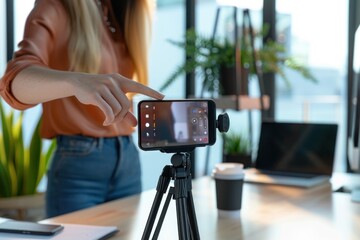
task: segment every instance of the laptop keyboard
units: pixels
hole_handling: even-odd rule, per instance
[[[258,169],[259,172],[263,174],[279,176],[293,177],[304,178],[313,178],[318,176],[320,175],[310,174],[297,173],[287,172],[281,172],[265,170],[260,170]]]

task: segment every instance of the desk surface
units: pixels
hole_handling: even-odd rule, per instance
[[[323,239],[330,240],[334,239],[343,240],[359,239],[360,233],[360,204],[352,202],[349,194],[332,192],[332,188],[341,182],[346,182],[347,178],[337,175],[333,185],[328,184],[309,189],[270,185],[244,184],[242,208],[239,218],[235,219],[218,218],[216,207],[215,188],[214,180],[208,177],[200,178],[193,181],[193,193],[196,215],[201,239],[212,240],[251,239],[251,240],[314,239],[319,240]],[[111,202],[87,209],[46,220],[55,223],[71,223],[97,225],[117,225],[121,231],[111,239],[141,239],[148,216],[156,191],[151,189],[139,195]],[[177,226],[175,201],[171,200],[160,234],[159,239],[177,239]]]

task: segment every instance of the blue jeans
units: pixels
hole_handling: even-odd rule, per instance
[[[129,136],[107,138],[96,138],[80,136],[59,136],[57,139],[57,148],[48,171],[48,183],[46,195],[46,211],[47,217],[51,217],[86,208],[102,203],[141,192],[141,171],[138,151],[132,140]]]

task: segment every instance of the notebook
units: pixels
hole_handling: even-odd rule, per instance
[[[254,168],[246,170],[245,175],[245,181],[255,183],[265,183],[296,186],[301,187],[311,187],[322,183],[329,182],[332,174],[335,152],[338,124],[307,123],[273,122],[265,121],[262,122],[257,156]]]
[[[32,235],[24,234],[4,233],[0,233],[0,239],[3,240],[45,240],[69,240],[73,239],[100,240],[104,240],[109,238],[116,234],[120,230],[115,226],[95,226],[91,225],[69,224],[60,224],[64,226],[63,231],[56,235],[52,236],[48,236]],[[0,216],[0,223],[10,219],[2,218]],[[47,223],[49,222],[43,221],[40,223]]]

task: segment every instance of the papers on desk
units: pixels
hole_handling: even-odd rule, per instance
[[[52,236],[44,236],[34,235],[18,234],[4,233],[0,233],[0,240],[27,240],[29,239],[34,240],[67,240],[76,239],[99,240],[103,240],[108,238],[114,235],[119,229],[115,226],[95,226],[89,225],[67,224],[60,224],[64,226],[63,231],[56,235]],[[0,218],[0,223],[9,219]]]

